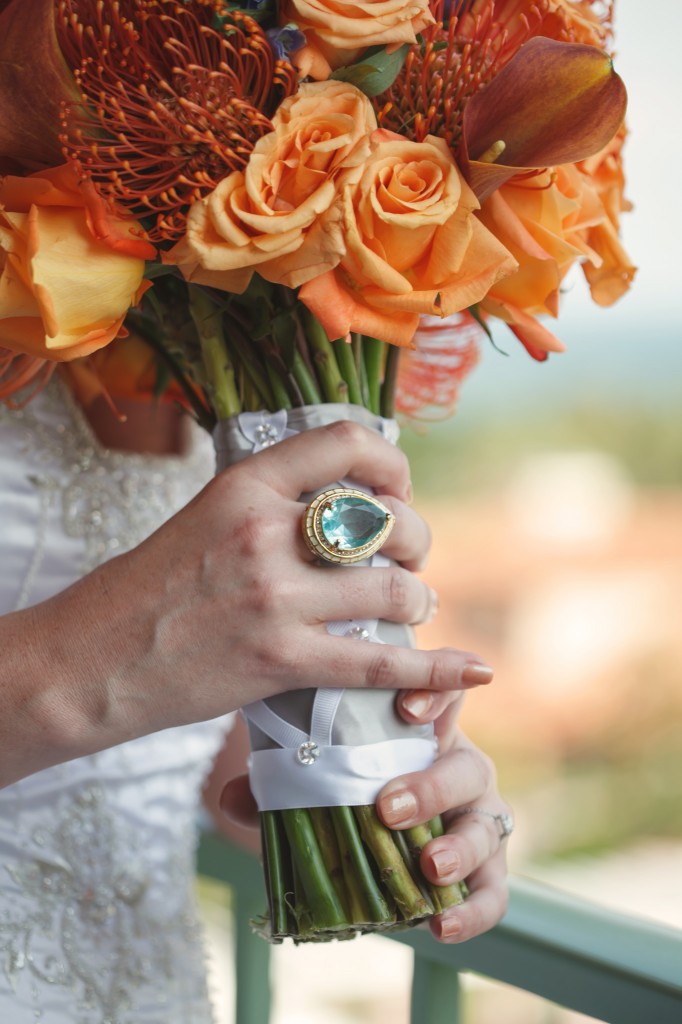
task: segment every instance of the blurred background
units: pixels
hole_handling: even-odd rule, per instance
[[[420,631],[420,646],[452,644],[479,652],[497,671],[492,687],[468,696],[463,714],[466,730],[497,762],[501,788],[514,807],[518,825],[509,849],[511,868],[605,904],[682,927],[682,339],[682,305],[678,249],[682,207],[675,173],[682,155],[676,103],[682,93],[678,42],[682,35],[682,6],[667,3],[654,19],[644,15],[639,0],[617,0],[615,17],[618,69],[630,91],[625,167],[633,212],[623,217],[623,243],[639,269],[631,292],[609,311],[594,306],[580,274],[569,280],[557,331],[568,351],[535,364],[504,328],[494,333],[499,352],[485,341],[479,366],[463,384],[456,416],[444,423],[403,430],[403,444],[412,461],[417,508],[433,525],[434,549],[427,579],[440,592],[441,610],[434,623]],[[277,949],[275,961],[277,1004],[275,1024],[407,1022],[410,953],[384,940],[366,939],[330,949]],[[586,1020],[510,990],[471,979],[468,990],[474,1024],[566,1024]],[[219,971],[218,988],[230,984]]]
[[[682,155],[672,107],[681,94],[680,67],[672,46],[682,30],[682,9],[667,5],[665,32],[643,23],[637,0],[617,0],[615,20],[618,69],[630,90],[625,167],[633,211],[622,218],[624,244],[639,269],[631,291],[609,310],[592,304],[580,271],[568,282],[557,332],[568,351],[534,364],[504,328],[493,334],[499,350],[484,344],[481,363],[463,383],[456,417],[421,434],[408,428],[403,441],[412,461],[417,506],[432,524],[435,541],[429,579],[440,593],[442,610],[434,623],[420,632],[421,645],[456,644],[480,652],[497,670],[493,686],[466,699],[463,722],[473,737],[496,758],[502,788],[515,806],[519,826],[509,849],[512,869],[566,886],[584,895],[682,926],[682,406],[682,303],[676,255],[682,208],[679,191],[663,167]]]

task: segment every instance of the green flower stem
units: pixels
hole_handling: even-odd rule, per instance
[[[373,413],[380,415],[381,378],[383,367],[385,343],[371,337],[363,337],[363,349],[368,383],[369,399],[368,406]]]
[[[350,910],[348,903],[348,894],[345,887],[343,868],[333,825],[328,808],[317,807],[308,809],[314,832],[317,839],[326,869],[340,902],[344,907],[348,916]]]
[[[413,856],[419,857],[426,844],[432,840],[433,836],[428,823],[426,823],[404,830],[405,837],[409,848]]]
[[[200,426],[211,433],[215,425],[216,418],[212,411],[202,401],[179,362],[163,343],[159,335],[159,329],[152,325],[149,318],[136,310],[130,310],[126,317],[126,324],[131,327],[157,355],[180,386],[187,402]]]
[[[304,404],[309,405],[317,405],[322,403],[322,399],[316,383],[309,371],[304,359],[298,349],[294,353],[292,372],[300,389]]]
[[[430,886],[431,897],[437,912],[441,911],[450,906],[460,905],[464,900],[467,888],[460,883],[456,883],[452,885],[439,886],[435,885]],[[405,830],[405,834],[408,846],[415,862],[418,863],[422,850],[434,837],[428,823]]]
[[[318,928],[336,929],[345,927],[349,924],[326,870],[308,811],[304,809],[289,809],[280,811],[285,828],[291,851],[294,866],[299,875],[314,924]]]
[[[241,404],[235,382],[234,370],[229,358],[222,329],[222,315],[213,302],[199,286],[188,284],[189,306],[199,339],[213,407],[218,419],[228,418],[241,412]]]
[[[363,338],[361,334],[353,333],[352,338],[352,345],[357,375],[360,382],[360,387],[362,399],[361,403],[365,408],[370,408],[370,397],[366,363],[363,354]]]
[[[419,863],[414,861],[403,832],[399,830],[394,830],[392,834],[393,839],[411,876],[418,887],[423,897],[431,909],[432,914],[436,911],[432,899],[429,885],[422,873]]]
[[[464,882],[443,886],[431,886],[431,892],[437,907],[442,911],[451,906],[460,906],[469,892]]]
[[[408,921],[429,915],[434,909],[424,897],[415,883],[393,839],[392,833],[379,819],[373,805],[354,807],[354,814],[360,823],[363,839],[371,851],[379,869],[381,880],[393,897],[404,918]]]
[[[384,370],[384,378],[381,390],[380,413],[383,417],[391,419],[394,415],[395,407],[395,397],[400,354],[400,348],[394,345],[388,345]]]
[[[240,366],[238,383],[239,385],[239,392],[241,397],[242,407],[245,411],[257,411],[265,408],[259,392],[254,386],[250,378]]]
[[[368,921],[379,923],[392,923],[395,918],[375,879],[363,846],[352,809],[348,807],[332,807],[330,811],[340,846],[342,846],[341,836],[343,836],[343,844],[347,850],[349,867],[358,883],[368,910]]]
[[[346,402],[348,398],[348,386],[339,371],[333,348],[323,328],[319,322],[307,309],[303,308],[302,312],[304,331],[320,383],[322,388],[324,400],[328,402]]]
[[[344,338],[333,341],[333,347],[340,372],[348,387],[348,399],[351,404],[363,405],[360,382],[357,372],[353,351],[351,345]]]
[[[330,815],[334,829],[340,856],[347,899],[351,919],[354,924],[364,924],[370,920],[370,912],[358,877],[355,870],[355,864],[351,847],[351,843],[343,826],[343,821],[338,815],[335,820],[330,808]]]
[[[282,853],[276,812],[266,811],[260,815],[262,834],[262,840],[265,874],[268,889],[270,912],[271,929],[273,937],[286,935],[288,931],[288,925],[286,899],[286,889],[282,859]]]
[[[441,817],[437,816],[426,823],[434,839],[444,835],[444,829]]]
[[[281,397],[286,394],[286,404],[281,404],[276,408],[290,408],[294,406],[299,407],[304,404],[304,400],[294,375],[285,362],[283,355],[274,338],[265,338],[260,343],[263,356],[267,367],[269,380],[273,388],[276,380],[279,384],[278,393]]]
[[[314,940],[317,936],[318,928],[308,905],[301,873],[294,860],[293,866],[293,914],[295,921],[295,930],[294,935],[303,939],[307,938]]]
[[[284,409],[290,409],[292,404],[285,386],[270,360],[266,360],[267,373],[274,400],[273,410]]]
[[[247,376],[260,399],[260,403],[255,405],[253,411],[260,409],[275,410],[273,393],[266,373],[257,357],[254,347],[247,339],[236,323],[232,320],[229,327],[228,340]]]

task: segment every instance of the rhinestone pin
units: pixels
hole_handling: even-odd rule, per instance
[[[255,431],[258,443],[263,448],[270,447],[276,444],[279,439],[279,434],[276,427],[270,423],[263,423],[258,426]]]
[[[304,765],[313,765],[320,756],[320,750],[318,744],[311,740],[301,743],[297,750],[296,755],[299,762]]]

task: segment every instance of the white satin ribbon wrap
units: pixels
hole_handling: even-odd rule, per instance
[[[243,708],[242,713],[248,724],[275,745],[253,750],[249,759],[249,773],[251,788],[260,810],[372,804],[385,784],[398,775],[426,769],[433,762],[437,748],[431,727],[423,727],[416,736],[393,736],[379,741],[352,745],[332,741],[335,718],[346,690],[327,688],[315,691],[308,732],[274,712],[267,701],[258,701]],[[233,437],[233,458],[243,457],[249,449],[254,454],[298,433],[290,424],[287,410],[275,412],[241,413],[236,419],[241,442]],[[344,620],[327,623],[327,630],[331,635],[380,644],[384,642],[377,634],[379,620]],[[351,406],[334,406],[337,416],[330,412],[331,419],[320,418],[325,410],[325,406],[293,411],[290,418],[296,421],[303,415],[302,427],[343,418],[368,417],[366,410]],[[371,416],[373,427],[394,443],[398,440],[398,428],[394,421]],[[390,564],[386,557],[379,553],[359,565],[382,567]],[[339,485],[359,488],[354,481],[342,480]],[[306,412],[314,419],[312,424],[305,423]],[[243,454],[238,456],[237,445]]]
[[[424,770],[433,762],[435,755],[435,740],[416,739],[396,739],[359,746],[321,746],[319,758],[312,764],[302,764],[297,757],[296,749],[286,748],[254,752],[250,755],[249,772],[251,788],[260,810],[275,810],[302,807],[352,806],[373,804],[384,785],[397,776],[409,772]]]

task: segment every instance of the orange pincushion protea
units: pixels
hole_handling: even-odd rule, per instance
[[[281,100],[296,90],[296,72],[290,64],[276,58],[260,25],[241,11],[231,11],[224,0],[125,0],[104,4],[94,0],[57,0],[56,27],[60,49],[75,78],[84,106],[65,105],[61,140],[69,156],[74,158],[102,195],[150,220],[149,235],[153,241],[176,240],[184,233],[186,208],[215,188],[221,178],[232,171],[243,169],[257,140],[272,129],[269,118]]]
[[[468,101],[497,75],[530,38],[541,36],[565,42],[578,42],[606,48],[609,41],[612,0],[539,0],[464,0],[448,3],[443,0],[432,0],[431,9],[437,23],[422,30],[423,45],[412,47],[400,72],[390,89],[379,97],[375,104],[380,125],[420,142],[430,133],[445,138],[454,153],[461,141],[463,111]],[[448,8],[453,12],[449,18],[445,15]]]
[[[483,32],[490,37],[494,48],[502,50],[508,60],[526,39],[539,35],[567,42],[577,42],[607,49],[611,38],[614,0],[492,0],[466,0],[458,5],[459,31],[466,38],[473,30],[478,36]]]
[[[0,402],[5,402],[12,407],[22,407],[46,385],[55,369],[57,364],[35,356],[16,352],[0,347]],[[11,397],[21,391],[25,392],[20,402],[15,402]],[[30,385],[32,390],[28,391]]]

